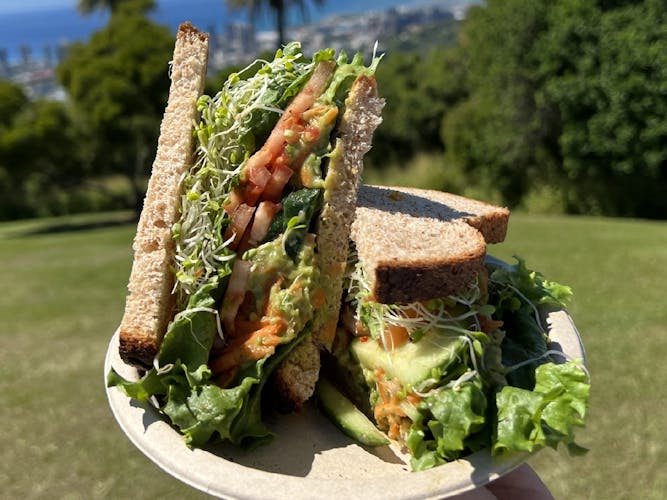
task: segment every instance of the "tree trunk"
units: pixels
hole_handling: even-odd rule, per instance
[[[278,49],[285,45],[285,1],[279,0],[274,3],[274,7],[276,10],[277,23],[278,33]]]

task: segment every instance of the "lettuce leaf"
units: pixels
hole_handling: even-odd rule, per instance
[[[271,439],[272,435],[262,422],[261,405],[262,390],[265,382],[277,365],[299,342],[307,333],[308,327],[293,341],[276,349],[274,355],[249,365],[240,375],[236,386],[223,389],[211,382],[212,374],[207,364],[210,349],[217,333],[217,324],[213,308],[218,287],[216,283],[209,283],[192,296],[187,310],[179,314],[170,325],[157,357],[159,366],[151,369],[139,381],[127,381],[112,369],[107,377],[107,387],[119,387],[128,397],[143,402],[156,395],[160,403],[160,409],[181,432],[189,446],[202,446],[216,435],[235,444],[251,447]]]
[[[117,386],[129,397],[143,402],[155,395],[167,395],[171,384],[178,383],[181,378],[192,380],[192,384],[203,383],[208,377],[204,370],[212,344],[217,333],[217,322],[214,310],[218,288],[217,280],[214,279],[190,298],[187,309],[177,315],[169,325],[157,357],[160,369],[152,368],[138,381],[134,382],[125,380],[112,369],[107,378],[107,387]],[[188,372],[187,366],[195,367],[193,372]]]
[[[496,453],[519,450],[530,452],[545,446],[556,448],[561,441],[566,444],[571,453],[577,454],[585,450],[574,442],[574,428],[583,426],[589,390],[587,375],[577,362],[567,362],[562,364],[546,363],[538,367],[535,372],[536,384],[532,391],[516,387],[506,386],[496,394],[496,403],[498,410],[498,417],[492,451]]]
[[[504,338],[501,345],[503,366],[510,367],[530,359],[537,359],[544,355],[548,349],[547,342],[547,333],[539,317],[538,308],[560,308],[565,306],[572,294],[570,287],[546,280],[541,274],[527,268],[523,259],[516,257],[517,264],[510,266],[490,266],[489,302],[495,306],[494,319],[503,321]],[[507,374],[507,380],[510,385],[527,389],[531,388],[535,385],[534,371],[540,362],[535,361]]]
[[[424,470],[448,461],[457,459],[467,451],[472,451],[481,447],[474,435],[484,430],[486,422],[487,398],[484,392],[482,380],[479,376],[475,377],[455,388],[443,388],[426,397],[418,404],[419,416],[413,423],[406,438],[406,443],[412,455],[411,464],[413,470]],[[488,444],[488,440],[481,440],[484,444]]]
[[[210,441],[217,434],[218,438],[246,447],[253,447],[272,439],[272,434],[263,423],[261,406],[262,390],[266,381],[273,370],[306,335],[305,331],[294,341],[279,347],[274,355],[249,366],[239,378],[240,382],[236,386],[223,389],[211,382],[211,370],[204,364],[192,371],[178,359],[168,372],[161,372],[153,368],[139,381],[131,382],[124,379],[112,370],[107,377],[107,385],[119,387],[128,397],[141,401],[145,401],[152,396],[163,396],[160,409],[180,431],[184,435],[186,444],[195,447],[201,446]]]
[[[157,357],[159,365],[163,366],[179,361],[185,365],[197,368],[207,362],[210,350],[217,334],[216,299],[220,292],[217,278],[213,278],[205,285],[200,288],[190,298],[185,310],[177,315],[169,325]]]
[[[210,441],[216,433],[220,439],[229,441],[236,445],[252,448],[270,440],[273,435],[263,423],[261,402],[263,387],[270,374],[281,360],[303,339],[305,333],[299,336],[295,341],[278,348],[275,354],[249,366],[239,378],[240,382],[236,386],[224,389],[210,382],[210,370],[203,364],[199,369],[203,377],[193,380],[188,377],[172,382],[167,402],[162,410],[185,436],[186,444],[196,447],[201,446]]]
[[[573,293],[569,287],[547,280],[540,274],[527,268],[524,261],[517,257],[517,265],[511,266],[488,264],[490,273],[488,301],[465,303],[467,307],[495,321],[502,321],[502,327],[486,334],[475,331],[475,325],[459,324],[459,333],[470,339],[471,347],[443,372],[432,377],[440,388],[428,392],[409,415],[411,421],[405,442],[412,455],[412,470],[424,470],[458,458],[483,448],[490,448],[494,454],[512,451],[534,451],[545,446],[555,447],[563,442],[574,455],[584,450],[574,442],[574,430],[584,424],[589,388],[588,372],[577,360],[555,365],[549,361],[548,334],[540,313],[551,308],[562,308]],[[384,305],[365,300],[366,288],[359,284],[354,296],[357,301],[357,317],[369,331],[373,338],[380,337],[383,330]],[[377,389],[370,382],[371,406]],[[429,342],[430,348],[437,348],[437,343]],[[417,337],[411,340],[418,343],[424,339]]]

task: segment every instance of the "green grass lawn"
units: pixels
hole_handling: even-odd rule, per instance
[[[0,258],[4,265],[0,301],[0,412],[5,438],[0,454],[0,498],[201,498],[199,494],[162,472],[129,443],[116,424],[106,404],[102,368],[107,342],[120,320],[131,261],[131,240],[135,229],[125,214],[0,224]],[[667,376],[667,223],[609,219],[512,215],[507,241],[490,249],[493,254],[506,259],[517,253],[550,279],[571,285],[576,293],[571,311],[584,339],[593,383],[587,427],[579,432],[579,442],[591,450],[585,457],[570,458],[564,451],[544,450],[530,460],[557,498],[663,498],[667,488],[667,395],[663,386]]]

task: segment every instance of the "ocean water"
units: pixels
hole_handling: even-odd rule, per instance
[[[20,57],[22,46],[29,49],[34,59],[43,59],[47,46],[53,53],[59,45],[79,40],[86,40],[91,34],[104,26],[109,14],[97,12],[85,17],[79,14],[75,7],[60,6],[19,12],[0,13],[0,50],[4,50],[9,61],[17,61]],[[175,32],[181,22],[188,20],[201,29],[209,31],[223,32],[227,23],[248,20],[245,11],[228,11],[224,0],[158,0],[158,8],[150,14],[155,21],[169,26]],[[418,0],[327,0],[320,7],[313,2],[307,2],[307,21],[315,22],[325,17],[336,14],[359,13],[372,10],[382,10],[399,5],[420,5],[430,3],[444,5],[467,4],[475,0],[442,0],[438,1]],[[256,25],[259,30],[273,29],[273,21],[267,13],[256,19]],[[293,12],[289,22],[293,25],[303,22],[299,12]]]

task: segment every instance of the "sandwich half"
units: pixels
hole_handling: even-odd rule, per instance
[[[340,307],[348,241],[364,154],[368,151],[385,102],[378,97],[374,74],[379,58],[366,67],[360,54],[351,59],[326,48],[307,58],[297,42],[288,44],[270,61],[258,61],[230,76],[216,96],[201,95],[206,73],[208,37],[188,24],[180,26],[171,68],[172,83],[146,199],[134,244],[135,255],[124,316],[119,331],[121,359],[148,371],[139,382],[124,381],[113,371],[107,380],[137,400],[155,396],[160,409],[194,446],[217,438],[251,446],[271,437],[262,420],[262,401],[269,399],[288,409],[297,408],[311,396],[319,373],[320,349],[331,348]]]
[[[545,328],[538,313],[538,307],[561,307],[570,294],[569,288],[544,280],[542,276],[527,269],[521,260],[513,267],[487,261],[487,243],[501,243],[507,231],[509,213],[508,209],[438,191],[362,185],[351,233],[349,284],[332,359],[327,362],[329,378],[409,457],[413,470],[427,469],[486,447],[497,453],[509,450],[532,451],[535,447],[564,441],[574,448],[572,428],[582,424],[588,390],[587,374],[580,363],[557,358],[558,364],[551,361]]]

